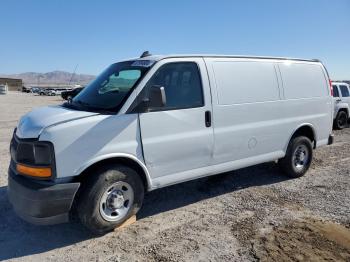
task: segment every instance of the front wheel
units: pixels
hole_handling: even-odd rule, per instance
[[[313,155],[313,149],[312,144],[309,138],[302,136],[296,137],[291,140],[288,146],[286,154],[284,158],[279,160],[279,165],[286,175],[293,178],[301,177],[306,173],[310,166],[312,161]]]
[[[102,234],[112,230],[120,225],[129,218],[137,213],[142,204],[144,196],[144,188],[143,183],[139,175],[132,169],[128,167],[119,165],[112,165],[96,170],[94,174],[88,174],[88,180],[82,183],[81,193],[78,197],[77,210],[78,216],[82,224],[88,228],[91,231],[97,234]]]

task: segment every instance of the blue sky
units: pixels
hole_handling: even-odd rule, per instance
[[[43,72],[55,70],[73,71],[78,63],[77,73],[97,74],[108,65],[120,59],[138,56],[145,50],[150,50],[153,54],[194,53],[235,54],[244,55],[280,56],[307,58],[320,58],[324,63],[333,79],[350,79],[350,0],[240,0],[216,1],[197,0],[157,1],[153,0],[141,1],[130,0],[126,1],[106,0],[95,1],[81,0],[70,1],[50,0],[2,0],[0,6],[0,73]]]

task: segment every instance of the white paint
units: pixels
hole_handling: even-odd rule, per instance
[[[113,157],[124,157],[134,161],[145,171],[150,190],[168,185],[282,158],[292,135],[299,127],[307,125],[313,128],[318,146],[326,144],[332,128],[333,106],[329,91],[327,75],[321,63],[289,60],[234,57],[201,57],[197,56],[169,57],[157,56],[153,67],[135,89],[117,115],[106,115],[66,109],[60,107],[47,107],[33,111],[22,118],[17,129],[17,135],[22,138],[35,138],[40,136],[40,140],[50,141],[54,144],[57,173],[58,178],[77,176],[88,167],[99,161]],[[167,63],[180,61],[195,62],[198,66],[201,74],[205,105],[202,107],[135,114],[126,114],[128,109],[147,82],[160,66]],[[210,111],[212,115],[212,127],[205,127],[205,111]]]
[[[347,88],[350,94],[350,89],[349,84],[341,82],[332,82],[333,90],[337,89],[338,91],[339,97],[334,97],[334,119],[335,119],[340,109],[341,110],[342,109],[347,111],[348,113],[349,118],[350,116],[350,97],[348,96],[349,97],[344,96],[341,87],[341,85],[343,89]]]
[[[250,103],[270,101],[276,101],[280,99],[277,78],[274,66],[274,63],[267,61],[262,62],[260,61],[235,61],[231,59],[220,59],[218,62],[216,58],[212,63],[214,80],[218,91],[217,93],[218,105],[228,105]]]

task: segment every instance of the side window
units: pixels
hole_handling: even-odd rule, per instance
[[[148,82],[145,87],[145,91],[146,90],[153,86],[163,86],[165,90],[166,98],[166,105],[160,109],[165,110],[180,109],[200,107],[204,105],[203,97],[203,93],[200,74],[197,64],[193,62],[176,62],[166,64],[161,67],[157,71]]]
[[[339,97],[339,91],[337,86],[335,85],[331,86],[333,87],[333,97]]]
[[[349,97],[350,95],[348,87],[344,85],[341,85],[339,86],[341,91],[342,97]]]

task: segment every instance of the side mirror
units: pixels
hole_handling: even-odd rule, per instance
[[[133,109],[131,109],[131,112],[143,113],[145,112],[156,111],[158,107],[159,109],[164,106],[166,105],[166,98],[165,91],[164,87],[160,86],[150,86],[152,87],[143,90],[141,95],[138,96],[140,100],[136,100],[137,103]]]
[[[149,90],[148,102],[148,106],[149,108],[153,108],[162,107],[166,105],[166,97],[165,90],[163,86],[152,86]]]

